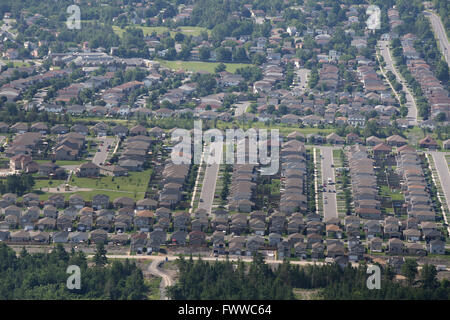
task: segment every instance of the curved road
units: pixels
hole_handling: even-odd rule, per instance
[[[407,85],[406,81],[404,79],[395,67],[390,51],[389,46],[389,41],[379,41],[380,52],[383,57],[386,64],[386,69],[392,72],[396,77],[399,83],[402,84],[406,99],[406,104],[405,104],[408,109],[408,113],[407,118],[410,124],[414,126],[418,124],[417,117],[418,111],[417,113],[417,108],[415,100],[410,90]]]

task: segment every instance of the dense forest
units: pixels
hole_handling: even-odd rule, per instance
[[[367,267],[363,265],[357,268],[349,266],[342,268],[336,264],[319,266],[311,265],[299,267],[285,262],[274,271],[269,265],[264,262],[262,256],[255,256],[252,263],[247,265],[241,261],[237,265],[227,261],[210,263],[202,260],[184,259],[178,260],[179,270],[179,282],[168,289],[169,296],[173,299],[203,300],[208,299],[244,300],[249,299],[290,300],[295,298],[292,288],[307,289],[318,289],[318,299],[340,299],[407,300],[412,299],[429,300],[450,299],[450,280],[437,281],[437,272],[434,266],[424,265],[419,271],[417,264],[414,260],[407,260],[403,266],[401,272],[407,280],[403,283],[393,281],[395,274],[389,267],[382,270],[381,289],[369,290],[366,285],[368,274],[366,273]]]
[[[145,299],[148,289],[145,284],[142,272],[135,264],[126,260],[122,263],[116,260],[107,265],[106,252],[102,246],[98,246],[94,261],[94,266],[89,266],[85,253],[72,251],[71,253],[66,252],[60,244],[49,254],[30,254],[24,250],[17,257],[14,251],[4,243],[0,243],[0,300],[25,299],[51,300],[56,299],[64,300],[69,299],[138,300]],[[81,275],[81,286],[80,290],[75,289],[69,290],[66,285],[67,280],[70,275],[66,273],[68,265],[76,265],[80,267]]]
[[[168,294],[171,299],[180,300],[208,300],[212,299],[225,300],[245,300],[249,299],[266,300],[290,300],[294,299],[292,288],[287,282],[283,280],[280,274],[272,271],[268,265],[264,263],[262,257],[257,256],[246,273],[246,265],[242,261],[238,264],[236,269],[230,261],[212,263],[214,264],[200,260],[193,261],[192,259],[186,260],[182,258],[178,261],[179,273],[179,280],[177,284],[168,288]]]

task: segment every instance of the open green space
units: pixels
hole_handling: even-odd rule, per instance
[[[28,67],[31,65],[27,62],[26,62],[19,60],[1,60],[0,58],[0,62],[2,62],[6,64],[10,63],[11,62],[12,62],[14,67]]]
[[[155,32],[158,36],[164,33],[169,32],[172,37],[179,32],[187,36],[198,36],[205,31],[209,34],[212,32],[206,28],[193,26],[182,26],[175,29],[169,29],[168,27],[160,26],[152,26],[154,27],[134,25],[130,27],[138,28],[143,30],[144,36],[149,35]],[[122,28],[118,26],[112,26],[115,33],[120,37],[122,36],[126,28]]]
[[[313,133],[318,134],[326,135],[330,133],[335,131],[335,129],[331,128],[306,127],[302,128],[280,124],[271,124],[267,125],[266,123],[257,121],[249,123],[249,121],[243,125],[241,121],[226,122],[218,120],[217,123],[217,129],[224,129],[233,128],[235,125],[245,130],[249,128],[268,129],[266,130],[274,129],[278,129],[280,135],[287,135],[295,131],[299,132],[305,135]]]
[[[49,179],[43,180],[38,180],[36,179],[35,181],[34,190],[39,190],[51,187],[56,187],[64,183],[66,181],[64,180],[47,180]]]
[[[54,163],[58,165],[58,166],[73,165],[77,165],[77,166],[87,162],[88,161],[82,160],[73,161],[69,160],[59,160]],[[39,164],[43,163],[47,163],[50,161],[48,160],[37,160],[35,161]]]
[[[164,66],[170,69],[177,70],[182,70],[196,72],[203,71],[211,73],[214,73],[216,66],[220,64],[219,62],[213,62],[191,61],[184,61],[180,60],[170,61],[159,59],[158,61]],[[235,73],[237,69],[242,68],[247,66],[251,66],[251,64],[239,63],[225,63],[227,72]]]
[[[404,196],[401,191],[402,190],[394,190],[396,191],[391,190],[388,186],[381,186],[381,195],[391,197],[392,200],[397,200],[402,201],[404,200]]]
[[[88,188],[96,190],[103,190],[103,189],[115,191],[124,191],[134,193],[145,193],[152,172],[151,168],[141,172],[129,172],[128,176],[119,177],[105,176],[98,178],[81,178],[74,176],[71,179],[69,185],[76,186],[82,188]]]
[[[59,191],[61,192],[46,192],[46,188],[56,188],[65,184],[66,180],[35,180],[34,191],[39,194],[40,201],[46,201],[52,194],[63,193],[66,200],[73,194],[76,193],[82,196],[85,201],[91,201],[94,195],[101,193],[109,196],[111,201],[120,197],[129,197],[138,200],[143,199],[153,170],[149,169],[141,172],[130,172],[129,176],[119,177],[103,176],[99,178],[80,178],[72,175],[69,185],[81,188],[93,189],[88,191],[83,191],[65,192],[63,185]]]

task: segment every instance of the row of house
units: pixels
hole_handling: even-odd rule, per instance
[[[407,207],[408,216],[417,218],[420,222],[425,221],[434,222],[436,219],[434,210],[432,208],[432,204],[428,190],[428,186],[426,181],[422,167],[421,160],[415,150],[407,146],[405,146],[398,149],[397,161],[398,169],[401,173],[403,182],[402,187],[405,197],[405,203]]]
[[[374,169],[374,160],[369,158],[366,147],[359,144],[347,148],[347,152],[352,188],[355,209],[355,213],[363,219],[376,220],[380,220],[381,218],[380,202],[378,196],[377,180]]]
[[[281,146],[281,168],[282,188],[279,208],[281,213],[291,214],[295,212],[299,212],[304,214],[307,212],[306,181],[306,149],[303,142],[296,139],[290,139]]]
[[[432,119],[441,113],[445,114],[446,119],[450,119],[450,98],[449,93],[436,77],[428,64],[422,59],[414,48],[413,44],[416,38],[413,34],[406,34],[400,39],[403,47],[403,54],[407,60],[407,66],[413,76],[419,83],[430,105],[430,115]]]
[[[116,171],[107,174],[112,175],[124,175],[126,171],[139,171],[143,170],[144,164],[147,159],[149,155],[149,151],[152,145],[153,141],[152,137],[147,136],[147,131],[145,127],[141,126],[137,126],[132,129],[133,136],[127,138],[124,143],[124,147],[120,154],[118,161],[118,166],[112,166],[109,171]],[[108,171],[108,168],[104,167],[104,170]]]

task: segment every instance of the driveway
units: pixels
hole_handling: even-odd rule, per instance
[[[323,192],[323,201],[324,219],[325,221],[331,218],[338,218],[336,191],[335,185],[331,185],[327,182],[329,177],[335,183],[335,174],[333,166],[332,168],[333,160],[333,151],[334,147],[322,146],[318,148],[321,150],[321,154],[323,158],[321,160],[322,184],[327,184],[326,188],[326,192]]]

